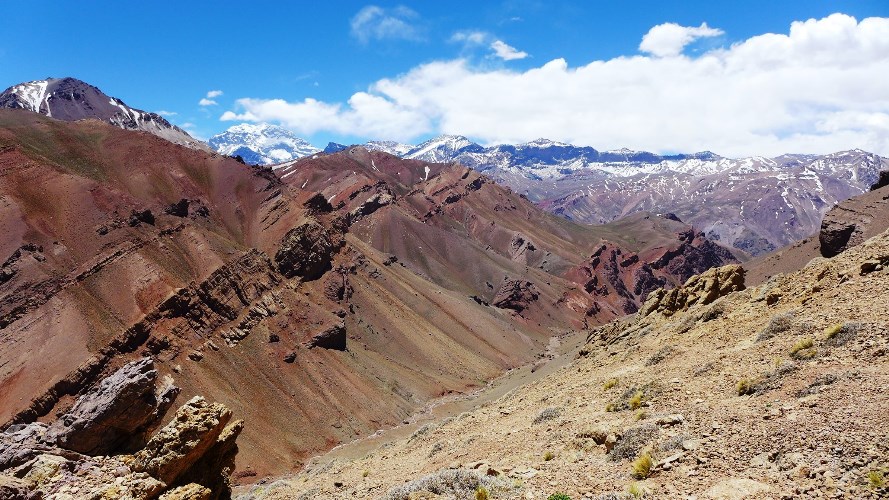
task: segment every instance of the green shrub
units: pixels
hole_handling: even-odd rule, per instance
[[[756,391],[755,384],[747,378],[743,378],[737,384],[736,389],[738,396],[748,395],[753,395]]]
[[[560,493],[555,493],[551,495],[546,499],[548,500],[571,500],[571,499],[567,494],[558,492]]]
[[[551,451],[546,451],[543,456],[544,461],[550,461],[554,459],[555,457],[554,453]]]
[[[634,460],[632,463],[632,476],[638,479],[644,479],[650,476],[654,465],[653,460],[649,452],[645,452]]]
[[[619,380],[616,378],[612,378],[608,380],[603,384],[603,390],[606,391],[614,387],[618,384]]]
[[[790,353],[791,356],[797,359],[810,359],[816,355],[817,351],[814,347],[814,342],[812,338],[807,337],[800,340],[791,348]]]
[[[490,499],[490,495],[488,489],[483,486],[480,486],[476,489],[475,494],[475,500],[488,500]]]
[[[636,391],[633,395],[628,401],[629,408],[634,410],[638,409],[642,406],[644,395],[642,391]]]
[[[887,486],[887,481],[884,472],[878,470],[874,470],[867,473],[869,486],[874,489],[879,489],[883,488]]]
[[[627,489],[627,493],[636,499],[641,499],[644,494],[643,490],[638,484],[634,482],[629,485]]]

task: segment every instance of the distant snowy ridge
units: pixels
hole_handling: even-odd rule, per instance
[[[322,151],[295,135],[285,128],[264,123],[256,124],[244,124],[232,126],[224,132],[210,138],[209,145],[219,153],[227,155],[240,155],[247,163],[266,165],[277,164],[290,161]]]

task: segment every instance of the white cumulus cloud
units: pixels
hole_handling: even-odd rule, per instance
[[[207,98],[212,99],[223,95],[223,91],[221,90],[211,90],[207,92],[206,97]]]
[[[393,39],[418,40],[422,38],[420,31],[416,24],[419,16],[416,12],[406,6],[399,6],[392,8],[384,8],[374,5],[368,5],[359,10],[350,20],[351,34],[362,43],[367,43],[371,40]]]
[[[211,106],[219,104],[215,100],[207,98],[203,98],[197,103],[201,106]]]
[[[653,27],[643,37],[639,49],[644,52],[660,57],[667,57],[680,55],[686,46],[699,38],[714,37],[724,34],[722,30],[709,27],[705,22],[697,27],[687,27],[674,23],[665,23]]]
[[[729,156],[774,155],[790,152],[824,153],[858,147],[889,156],[889,52],[889,18],[856,19],[841,13],[826,18],[793,22],[786,33],[766,33],[694,56],[661,57],[681,53],[682,41],[648,46],[651,55],[631,55],[574,66],[559,58],[522,72],[475,66],[465,59],[429,62],[395,77],[381,80],[343,102],[241,99],[221,119],[278,122],[302,134],[325,132],[376,139],[413,140],[433,133],[462,134],[484,143],[522,142],[541,137],[604,149],[628,148],[661,152],[690,152],[709,150]]]
[[[520,51],[500,40],[495,40],[490,46],[493,51],[495,56],[507,61],[527,58],[529,54],[523,51]]]

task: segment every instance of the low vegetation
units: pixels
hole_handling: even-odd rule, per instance
[[[793,312],[786,312],[788,313],[777,314],[771,318],[769,322],[763,330],[758,335],[756,341],[764,341],[791,330],[794,325],[795,316]]]
[[[637,457],[632,463],[632,475],[637,479],[644,479],[650,476],[654,465],[654,463],[650,453],[646,452]]]
[[[612,378],[608,380],[603,384],[603,390],[606,391],[616,386],[619,382],[620,381],[616,378]]]
[[[814,342],[812,338],[807,337],[800,340],[794,344],[790,351],[791,358],[800,359],[811,359],[817,355],[817,350],[814,346]]]
[[[446,469],[396,487],[392,489],[384,496],[384,500],[408,500],[414,492],[427,491],[436,495],[459,498],[478,498],[477,493],[482,487],[488,495],[498,486],[496,479],[473,470],[473,471],[457,469]]]
[[[559,417],[561,413],[561,408],[551,407],[550,408],[546,408],[540,411],[533,421],[533,424],[539,424],[551,420],[555,419]]]

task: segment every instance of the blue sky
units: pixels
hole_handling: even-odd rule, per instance
[[[223,115],[282,123],[321,147],[329,140],[344,142],[391,138],[413,142],[441,133],[461,133],[485,143],[527,140],[542,136],[600,147],[625,147],[665,151],[696,147],[740,153],[742,148],[691,129],[687,139],[657,135],[657,130],[640,130],[638,139],[629,130],[647,128],[622,115],[629,114],[668,129],[676,110],[667,108],[649,116],[650,104],[638,110],[606,106],[581,94],[572,101],[585,108],[584,116],[567,116],[573,106],[559,97],[560,87],[521,92],[487,110],[483,93],[501,81],[505,89],[519,89],[539,72],[551,71],[569,87],[577,70],[637,58],[639,62],[607,70],[610,92],[624,80],[641,85],[638,73],[622,78],[623,72],[697,72],[696,66],[678,70],[666,60],[677,57],[692,60],[767,33],[788,34],[792,22],[824,18],[839,11],[860,21],[869,17],[889,17],[887,0],[835,1],[795,1],[700,2],[532,1],[477,2],[246,2],[34,2],[21,9],[7,5],[0,46],[0,87],[50,76],[75,76],[138,108],[176,113],[168,118],[205,138],[241,120],[221,121]],[[817,136],[837,127],[837,120],[858,131],[871,122],[882,128],[884,115],[849,116],[875,107],[882,114],[889,98],[877,90],[861,89],[873,102],[842,103],[844,96],[828,98],[834,120],[816,130],[802,122],[774,119],[760,149],[817,144]],[[674,50],[675,38],[652,50],[639,50],[642,39],[654,27],[675,22],[687,38]],[[848,132],[829,143],[882,149],[881,129],[853,138]],[[445,109],[444,100],[477,92],[482,101]],[[613,135],[585,124],[611,120],[625,132]],[[557,110],[550,116],[527,104],[530,100]],[[813,66],[803,70],[818,72],[823,57],[811,51]],[[859,70],[872,72],[883,61],[870,59]],[[846,83],[839,79],[822,93],[831,93]],[[700,83],[706,90],[723,83],[713,79]],[[223,92],[209,99],[217,104],[199,105],[214,90]],[[559,106],[565,107],[567,124],[560,124]],[[543,70],[549,62],[561,60],[566,65]],[[489,123],[472,116],[481,107]],[[677,88],[695,87],[682,76]],[[795,109],[786,96],[776,105]],[[861,28],[862,36],[873,36],[874,30]],[[787,142],[802,134],[816,137]],[[743,131],[757,134],[755,123]],[[524,120],[523,126],[499,127]],[[659,91],[645,88],[645,97]],[[813,114],[813,124],[825,117]],[[588,81],[575,84],[589,89]],[[824,22],[822,32],[833,30]],[[860,52],[854,45],[844,49]]]

